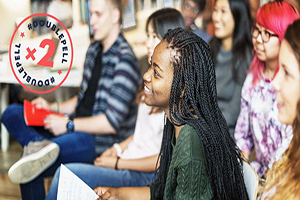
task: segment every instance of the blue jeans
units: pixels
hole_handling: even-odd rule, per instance
[[[72,163],[64,165],[69,169],[81,179],[90,187],[93,189],[98,186],[115,187],[124,187],[129,186],[133,187],[144,186],[151,183],[155,172],[150,173],[127,170],[118,170],[87,164]],[[56,199],[57,195],[58,184],[60,171],[60,168],[58,168],[53,179],[51,187],[45,200],[52,200]]]
[[[60,149],[60,153],[56,162],[35,179],[28,183],[20,185],[22,197],[23,200],[40,200],[45,198],[44,177],[48,177],[53,176],[56,170],[60,165],[62,163],[74,163],[72,162],[92,163],[96,157],[95,148],[95,140],[93,135],[81,132],[74,132],[58,136],[54,136],[42,127],[35,127],[27,126],[25,122],[24,117],[23,106],[14,104],[11,104],[5,111],[2,116],[2,122],[6,127],[11,136],[15,138],[21,145],[23,147],[31,141],[40,141],[45,139],[49,139],[59,145]],[[115,141],[109,140],[110,142],[106,143],[106,146],[104,146],[103,150],[113,145]]]

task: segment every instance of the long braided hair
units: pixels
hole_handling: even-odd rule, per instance
[[[225,120],[218,106],[217,99],[215,70],[208,45],[202,39],[191,32],[180,28],[172,29],[164,36],[164,40],[168,43],[167,48],[173,49],[171,62],[174,68],[174,74],[169,105],[170,119],[167,123],[164,129],[162,147],[159,155],[159,159],[160,164],[156,171],[154,187],[154,193],[155,199],[163,199],[165,185],[172,155],[172,140],[174,133],[174,125],[183,125],[188,124],[196,130],[203,144],[206,163],[206,172],[210,179],[214,197],[214,199],[230,200],[241,199],[246,200],[248,197],[244,182],[242,171],[242,160],[240,155],[240,151],[229,134]]]

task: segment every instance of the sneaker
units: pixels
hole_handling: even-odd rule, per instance
[[[27,183],[34,179],[43,172],[50,166],[55,162],[59,154],[59,146],[55,143],[48,140],[41,140],[43,141],[30,142],[24,148],[23,154],[19,160],[14,165],[9,168],[8,175],[12,182],[18,184],[22,184]]]

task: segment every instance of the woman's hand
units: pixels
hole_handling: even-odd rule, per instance
[[[97,200],[118,200],[117,193],[118,195],[117,189],[115,188],[102,187],[98,187],[94,189],[94,193],[95,191],[96,193],[99,197]]]
[[[100,157],[99,155],[99,158],[102,157],[110,156],[117,157],[117,151],[113,146],[109,148],[102,153]]]
[[[249,160],[250,154],[244,151],[241,151],[241,155],[243,159],[244,157],[244,160],[248,162]]]
[[[99,197],[97,200],[137,200],[135,199],[142,200],[150,200],[150,188],[148,187],[124,187],[116,188],[102,187],[98,187],[94,189],[94,190]]]
[[[110,168],[113,168],[114,170],[117,159],[117,156],[101,156],[97,158],[96,158],[94,162],[94,165],[99,166]]]

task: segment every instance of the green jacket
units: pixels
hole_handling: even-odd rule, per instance
[[[213,193],[211,188],[210,181],[205,169],[205,160],[204,153],[201,141],[194,128],[186,124],[181,130],[177,139],[176,144],[173,148],[173,153],[167,178],[164,194],[164,200],[208,200],[213,199]],[[150,185],[151,195],[151,200],[155,199],[153,196],[153,191]]]

